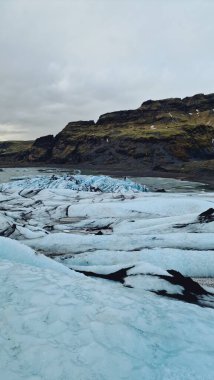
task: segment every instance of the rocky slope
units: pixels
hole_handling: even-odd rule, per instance
[[[127,168],[148,169],[158,171],[185,170],[190,171],[196,168],[212,172],[214,167],[214,94],[198,94],[184,99],[174,98],[154,101],[150,100],[143,103],[138,109],[132,110],[113,112],[101,115],[96,124],[93,120],[85,121],[70,122],[59,134],[54,137],[50,135],[42,137],[33,142],[23,142],[23,146],[19,143],[18,149],[6,149],[4,143],[0,143],[0,163],[7,163],[14,162],[34,164],[43,162],[49,164],[73,164],[78,165],[90,164],[96,167],[102,166],[111,167],[116,166],[123,171]]]

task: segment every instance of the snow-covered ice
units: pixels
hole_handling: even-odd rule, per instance
[[[108,281],[99,281],[82,275],[70,276],[53,268],[50,260],[50,269],[40,264],[40,256],[37,263],[26,264],[13,260],[0,259],[0,287],[1,307],[0,330],[0,374],[2,379],[13,380],[45,379],[56,380],[97,379],[101,380],[118,379],[130,379],[167,380],[182,379],[211,380],[213,376],[213,360],[214,342],[213,338],[214,318],[214,310],[160,297],[153,293],[144,291],[141,287],[127,288]],[[14,241],[15,252],[21,256],[23,247]],[[153,287],[158,288],[158,282],[153,281]],[[151,280],[147,287],[151,286]]]
[[[104,176],[43,176],[15,181],[1,185],[0,198],[0,286],[1,307],[0,330],[0,379],[11,380],[90,380],[128,379],[165,380],[212,380],[214,375],[213,363],[214,341],[214,289],[200,286],[183,276],[198,278],[214,277],[214,193],[155,193],[146,191],[145,187],[126,179],[120,181]]]
[[[16,188],[43,189],[47,188],[62,189],[68,189],[82,191],[89,191],[114,192],[129,191],[140,192],[148,190],[146,186],[138,184],[127,178],[123,179],[117,179],[102,175],[103,176],[88,176],[79,174],[73,175],[68,175],[63,175],[39,176],[32,178],[13,178],[14,182],[0,185],[0,190],[12,189]]]

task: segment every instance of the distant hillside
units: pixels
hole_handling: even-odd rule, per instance
[[[214,168],[214,94],[198,94],[184,99],[174,98],[154,101],[150,100],[143,103],[138,109],[113,112],[101,115],[96,124],[93,120],[70,122],[57,136],[48,135],[31,142],[8,142],[0,143],[0,163],[15,163],[36,164],[40,163],[53,164],[89,164],[95,167],[101,166],[112,167],[116,166],[123,171],[127,169],[149,169],[154,171],[191,170],[198,168],[212,172]]]
[[[34,141],[0,141],[0,163],[7,163],[14,162],[14,160],[17,160],[21,162],[26,160],[26,155],[30,150]]]

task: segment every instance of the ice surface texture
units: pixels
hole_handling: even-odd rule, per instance
[[[143,185],[134,182],[127,178],[122,179],[124,180],[109,177],[104,175],[100,176],[88,176],[78,174],[80,175],[63,175],[39,176],[32,178],[18,179],[13,182],[5,184],[0,185],[0,190],[19,188],[42,189],[46,188],[59,189],[68,189],[81,191],[104,192],[128,192],[126,191],[141,192],[148,191],[147,187]]]
[[[13,380],[33,380],[37,379],[58,380],[94,379],[105,380],[130,379],[167,380],[182,379],[213,380],[213,358],[214,342],[213,338],[214,320],[214,310],[163,298],[150,292],[146,292],[141,288],[127,288],[114,282],[90,278],[82,275],[69,275],[53,268],[51,259],[49,270],[47,264],[41,263],[41,257],[37,256],[26,264],[17,260],[16,256],[22,257],[23,247],[20,243],[3,239],[4,250],[14,250],[14,258],[9,260],[0,259],[0,291],[1,307],[0,330],[0,375],[2,379]],[[157,286],[163,280],[153,279]],[[145,271],[153,269],[145,266]]]
[[[214,223],[211,210],[214,203],[214,193],[198,194],[187,194],[153,193],[121,188],[121,183],[114,182],[114,191],[110,184],[101,181],[104,190],[96,192],[90,179],[84,178],[88,191],[66,187],[74,180],[45,177],[47,182],[42,182],[38,178],[2,185],[0,196],[0,297],[1,301],[0,322],[0,378],[7,380],[110,380],[130,379],[163,380],[209,380],[213,379],[214,325],[213,294],[212,288],[203,289],[175,271],[181,272],[184,276],[201,277],[214,277],[213,244]],[[54,259],[44,257],[42,252]]]

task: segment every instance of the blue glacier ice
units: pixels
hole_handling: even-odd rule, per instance
[[[108,176],[100,175],[101,176],[87,175],[83,175],[79,174],[75,175],[69,175],[64,175],[38,176],[33,178],[19,179],[19,180],[0,185],[0,190],[13,189],[19,188],[26,189],[45,189],[49,188],[56,189],[68,189],[82,191],[89,191],[94,192],[98,191],[107,193],[108,192],[116,192],[114,193],[131,191],[134,192],[144,192],[149,190],[145,185],[139,184],[127,178],[122,179],[112,178]]]

